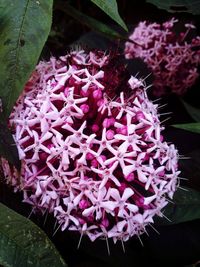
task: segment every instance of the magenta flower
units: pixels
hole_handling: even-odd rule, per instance
[[[13,131],[22,164],[21,176],[2,158],[2,164],[7,182],[13,185],[16,190],[24,190],[24,201],[33,205],[33,209],[43,213],[47,210],[53,213],[62,230],[66,229],[79,232],[88,235],[91,240],[98,238],[113,238],[115,243],[118,239],[126,241],[132,236],[142,234],[148,224],[152,223],[155,215],[163,216],[161,210],[167,203],[166,197],[172,198],[178,184],[177,151],[173,145],[168,145],[163,139],[161,132],[163,128],[160,124],[157,112],[157,106],[150,102],[146,94],[144,84],[135,77],[129,77],[119,83],[125,72],[124,68],[120,66],[113,69],[114,56],[98,51],[87,53],[83,51],[75,51],[57,60],[53,58],[48,62],[40,62],[17,102],[10,117],[9,124]],[[120,93],[113,100],[116,92]]]
[[[154,76],[153,86],[154,85],[153,93],[158,96],[172,92],[179,95],[183,95],[195,82],[199,76],[198,69],[200,62],[200,53],[199,49],[194,49],[200,47],[200,37],[198,36],[187,42],[188,32],[196,27],[192,24],[185,24],[185,32],[181,32],[179,35],[175,34],[173,27],[178,20],[172,19],[162,24],[154,23],[140,22],[129,37],[134,43],[126,42],[124,51],[126,59],[141,58],[146,63],[151,70]]]

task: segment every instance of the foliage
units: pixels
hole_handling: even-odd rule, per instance
[[[72,6],[67,3],[63,3],[63,2],[58,0],[56,4],[57,9],[59,9],[63,11],[68,15],[79,21],[92,29],[112,39],[115,38],[120,38],[120,39],[124,38],[123,36],[113,29],[107,25],[93,18],[82,13],[76,9]]]
[[[164,210],[164,216],[166,216],[169,220],[169,221],[164,218],[162,221],[160,219],[161,224],[176,224],[193,220],[198,219],[200,218],[200,208],[199,210],[200,204],[200,192],[196,190],[187,187],[183,187],[183,188],[178,189],[175,193],[173,200],[173,203],[169,203],[167,207]]]
[[[118,12],[117,4],[116,0],[112,0],[108,1],[104,0],[90,0],[100,8],[108,15],[114,20],[122,27],[127,31],[128,31],[127,27],[124,22],[121,18]]]
[[[0,36],[1,40],[0,47],[0,60],[1,64],[0,75],[0,97],[3,103],[3,112],[7,117],[10,113],[13,106],[35,66],[37,62],[50,30],[51,22],[52,6],[53,0],[33,1],[35,0],[18,0],[14,1],[10,0],[1,0],[0,5],[1,31]]]
[[[149,2],[153,4],[162,9],[165,9],[170,12],[190,12],[194,14],[200,14],[200,2],[195,0],[164,0],[166,1],[158,0],[147,0],[147,2]]]
[[[0,203],[0,264],[6,267],[14,267],[18,266],[23,267],[45,267],[49,266],[60,267],[67,267],[63,260],[54,246],[44,232],[28,219],[18,214],[4,205]]]
[[[200,133],[200,123],[187,123],[185,124],[175,124],[172,126],[178,128],[189,131],[196,133]]]
[[[200,109],[193,106],[186,102],[182,100],[182,102],[185,108],[190,115],[195,121],[200,122]]]
[[[7,159],[11,164],[15,165],[15,166],[19,171],[20,167],[20,162],[18,156],[18,152],[15,142],[11,133],[7,126],[7,125],[4,119],[1,118],[0,123],[0,155]]]
[[[0,2],[1,33],[0,34],[1,41],[0,46],[0,99],[2,100],[3,116],[7,117],[10,113],[14,104],[22,90],[26,82],[34,68],[37,62],[50,30],[51,22],[52,4],[53,0],[40,1],[26,0],[20,0],[14,1],[8,0],[4,0]],[[0,135],[1,139],[0,146],[0,155],[4,156],[12,163],[19,167],[18,158],[13,139],[6,126],[1,125],[1,130]],[[3,123],[1,119],[1,124]],[[5,130],[3,134],[3,129]]]

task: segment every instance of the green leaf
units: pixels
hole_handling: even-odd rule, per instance
[[[190,115],[195,121],[200,122],[200,109],[196,108],[182,100],[182,102],[187,111]]]
[[[189,131],[196,133],[200,133],[200,123],[187,123],[185,124],[178,124],[172,125],[173,127],[178,128]]]
[[[200,146],[199,148],[197,144],[196,147],[196,148],[188,153],[184,154],[184,157],[187,159],[179,160],[179,168],[181,171],[181,176],[186,177],[188,177],[189,181],[187,182],[191,185],[196,189],[200,191]],[[199,139],[196,139],[196,144],[198,142]]]
[[[52,6],[53,0],[0,0],[0,21],[1,23],[0,38],[0,97],[3,102],[3,112],[7,117],[11,111],[13,106],[35,66],[37,62],[45,42],[48,36],[50,29],[52,17]]]
[[[58,0],[56,2],[56,8],[64,12],[68,15],[79,21],[80,23],[84,24],[95,31],[100,33],[111,39],[115,39],[117,38],[122,39],[126,38],[125,37],[121,35],[116,31],[112,29],[108,26],[105,24],[78,11],[75,8],[68,4]]]
[[[164,9],[170,12],[188,12],[193,14],[196,15],[200,14],[200,1],[196,0],[164,0],[166,1],[160,0],[148,0],[146,1],[155,5],[159,8]]]
[[[101,9],[109,16],[115,21],[124,29],[127,31],[128,31],[127,27],[123,20],[121,18],[118,12],[118,6],[116,0],[108,0],[110,1],[104,0],[91,0],[91,2],[92,2],[96,5]]]
[[[55,247],[46,235],[41,229],[28,219],[18,214],[4,205],[0,203],[0,265],[7,267],[45,267],[49,266],[56,267],[65,267],[67,266],[59,254]]]
[[[5,158],[19,170],[20,170],[20,162],[19,160],[17,146],[16,148],[15,142],[12,135],[10,131],[7,127],[6,122],[1,119],[0,120],[0,156],[4,157]],[[0,117],[1,118],[1,115]]]
[[[160,224],[175,224],[183,222],[191,221],[192,220],[199,219],[200,217],[200,192],[193,189],[184,187],[187,190],[179,189],[175,192],[173,200],[174,204],[170,203],[167,205],[163,212],[164,214],[171,222],[165,221],[167,220],[162,219],[162,221],[159,219]]]

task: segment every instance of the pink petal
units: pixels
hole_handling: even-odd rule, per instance
[[[157,195],[155,195],[148,197],[144,198],[144,205],[149,205],[153,200],[157,198]]]
[[[125,201],[134,194],[134,191],[130,188],[126,188],[123,193],[122,200]]]
[[[126,152],[128,147],[130,144],[126,141],[125,141],[119,146],[118,151],[122,152],[120,153],[125,153]]]
[[[43,114],[47,113],[48,109],[49,111],[50,106],[50,102],[47,100],[48,101],[44,101],[40,109],[41,113]]]
[[[73,200],[74,205],[77,206],[79,203],[83,195],[83,193],[81,193],[77,195]]]
[[[54,191],[48,191],[48,195],[53,199],[54,199],[54,200],[58,198],[58,196],[56,192]]]
[[[117,224],[117,228],[119,232],[123,232],[122,231],[124,227],[127,223],[124,219],[123,221],[118,222]]]
[[[115,209],[116,205],[117,204],[112,201],[106,201],[101,203],[101,207],[102,207],[110,211],[113,211]]]
[[[46,133],[49,129],[49,124],[46,119],[47,118],[42,118],[41,121],[41,131],[42,133]]]
[[[140,214],[135,215],[133,216],[133,220],[139,223],[139,224],[143,224],[144,220],[143,221],[143,216]]]
[[[137,208],[139,207],[133,204],[126,204],[127,208],[132,212],[134,212],[132,213],[138,212],[139,209]]]
[[[147,178],[143,172],[139,169],[137,169],[137,172],[139,181],[141,181],[143,183],[147,182]]]
[[[70,215],[69,218],[77,227],[79,224],[78,218],[77,220],[74,216],[73,216]]]
[[[63,152],[62,159],[62,164],[64,165],[68,165],[69,163],[69,158],[68,151],[64,150]]]
[[[42,191],[39,183],[38,182],[37,187],[35,194],[36,197],[40,196],[42,193]]]
[[[136,170],[135,166],[133,165],[127,165],[129,166],[125,166],[123,170],[122,170],[124,175],[127,176],[131,173]]]
[[[83,216],[87,217],[94,212],[95,208],[96,207],[92,206],[88,208],[83,211],[82,214]]]
[[[48,132],[44,134],[40,140],[42,142],[43,142],[49,139],[53,136],[53,134],[49,132]]]
[[[113,197],[116,201],[120,201],[121,198],[118,190],[114,188],[111,188],[109,191],[111,197]]]

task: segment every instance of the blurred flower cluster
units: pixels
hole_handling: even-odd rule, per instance
[[[124,52],[127,59],[140,58],[148,65],[154,76],[154,94],[158,96],[173,92],[174,94],[182,95],[193,85],[199,76],[198,70],[198,66],[200,63],[200,52],[199,48],[200,44],[200,37],[188,38],[189,32],[196,27],[192,24],[185,24],[185,31],[178,34],[175,33],[174,26],[179,20],[173,18],[172,19],[161,24],[155,23],[149,23],[146,21],[140,22],[129,37],[132,42],[126,42]]]

